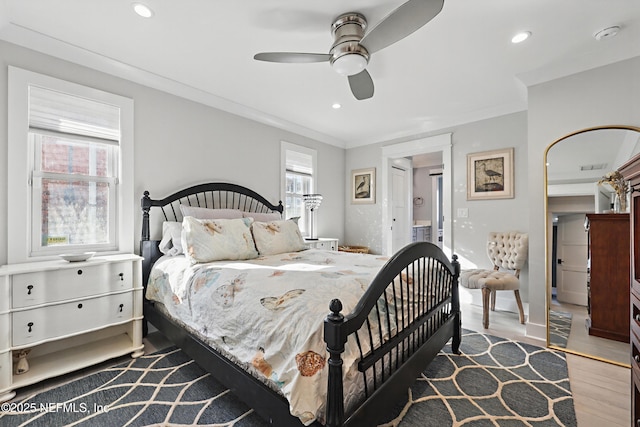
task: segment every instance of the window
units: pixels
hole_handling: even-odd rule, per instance
[[[9,102],[9,170],[9,188],[15,189],[13,198],[10,190],[9,199],[18,203],[9,207],[9,262],[22,262],[34,257],[49,256],[67,252],[97,251],[113,252],[133,250],[133,231],[129,221],[120,220],[124,212],[132,212],[132,126],[133,106],[132,100],[68,82],[10,67]]]
[[[309,235],[310,231],[310,225],[308,222],[308,217],[303,198],[304,194],[314,193],[315,186],[316,152],[315,150],[283,142],[282,150],[283,156],[284,194],[286,218],[290,218],[299,217],[298,224],[303,235]]]

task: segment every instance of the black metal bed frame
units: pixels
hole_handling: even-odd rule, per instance
[[[370,285],[352,313],[343,316],[341,303],[337,298],[330,302],[330,311],[324,323],[324,337],[329,355],[325,426],[330,427],[376,425],[397,403],[396,398],[403,395],[417,377],[452,337],[452,352],[458,353],[461,340],[461,324],[458,285],[460,268],[456,255],[451,262],[437,246],[426,242],[417,242],[409,245],[390,258]],[[287,400],[261,381],[229,360],[185,329],[144,298],[144,330],[146,335],[148,321],[273,426],[281,427],[298,427],[302,425],[299,419],[290,414]],[[152,265],[162,255],[158,248],[159,241],[150,239],[150,211],[152,207],[160,208],[166,221],[181,221],[180,204],[212,208],[227,208],[253,212],[283,212],[282,201],[276,206],[250,189],[234,184],[218,182],[198,185],[177,192],[163,199],[153,200],[145,190],[141,203],[143,214],[142,235],[140,251],[143,258],[143,277],[145,290]],[[342,377],[343,363],[341,355],[350,336],[354,337],[360,352],[358,367],[364,381],[365,399],[360,406],[345,414]],[[379,322],[376,330],[370,322],[371,316]],[[313,426],[322,425],[316,421]]]

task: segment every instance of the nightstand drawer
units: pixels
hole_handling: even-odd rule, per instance
[[[336,243],[338,242],[331,240],[333,241],[319,241],[315,243],[314,247],[318,249],[333,250],[337,250],[337,248]]]
[[[82,300],[21,311],[17,311],[12,314],[13,336],[13,346],[18,347],[52,339],[85,332],[89,330],[106,327],[113,324],[124,322],[131,319],[133,314],[133,292],[125,292],[119,294],[107,295],[100,297]]]
[[[78,264],[76,268],[67,268],[12,275],[12,300],[14,308],[20,308],[70,299],[101,294],[133,288],[133,268],[131,262],[118,262],[116,263],[101,263],[93,265],[89,263]]]
[[[305,243],[307,248],[314,249],[331,250],[336,251],[338,250],[338,239],[328,238],[320,238],[315,240],[309,239],[305,239]]]

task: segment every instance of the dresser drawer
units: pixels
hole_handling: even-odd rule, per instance
[[[635,381],[640,380],[640,345],[638,337],[631,333],[631,340],[630,338],[631,346],[631,358],[630,362],[632,370],[632,376]],[[640,386],[640,384],[636,385]]]
[[[101,328],[126,321],[132,318],[134,297],[132,292],[120,293],[66,303],[47,306],[28,310],[12,312],[12,326],[13,346],[18,347],[65,336],[85,332],[89,330]]]
[[[631,308],[631,316],[630,327],[632,334],[635,334],[636,338],[640,338],[640,300],[633,290],[630,294]]]
[[[21,308],[41,304],[66,300],[72,298],[78,298],[133,288],[133,267],[131,262],[118,262],[116,263],[102,263],[93,265],[87,264],[79,265],[75,268],[68,268],[16,274],[12,276],[12,302],[14,308]]]

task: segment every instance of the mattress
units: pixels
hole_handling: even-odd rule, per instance
[[[387,259],[381,256],[311,249],[305,251],[266,256],[244,261],[221,261],[192,265],[184,256],[162,257],[156,262],[151,272],[146,294],[147,299],[163,304],[167,313],[225,356],[267,383],[288,400],[291,413],[307,425],[316,420],[323,422],[328,367],[326,345],[323,339],[323,326],[331,299],[339,298],[343,305],[343,313],[350,313]],[[347,343],[343,356],[345,403],[347,409],[361,400],[364,386],[362,378],[355,366],[362,355],[352,335]],[[370,316],[370,325],[383,331],[383,339],[395,333],[395,321],[398,317],[392,313],[385,313],[388,305],[378,304],[383,317]],[[371,350],[365,347],[361,350],[365,354]]]

